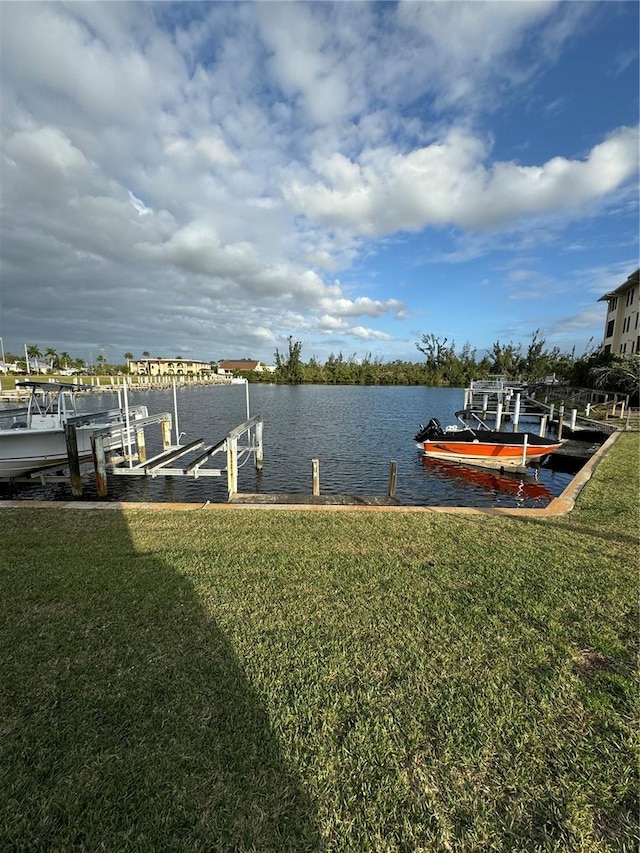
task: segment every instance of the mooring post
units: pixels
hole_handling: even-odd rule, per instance
[[[80,472],[80,464],[77,441],[76,424],[65,424],[65,436],[70,475],[72,493],[73,497],[82,497],[82,480]]]
[[[96,481],[96,489],[99,497],[106,497],[108,493],[105,452],[104,451],[104,439],[102,435],[91,435],[92,454]]]
[[[488,393],[484,393],[486,394],[483,394],[483,404],[482,414],[483,420],[487,418],[488,405],[489,397]]]
[[[389,498],[395,498],[396,493],[397,477],[397,461],[393,460],[390,463],[388,494]]]
[[[497,402],[496,411],[496,418],[495,427],[496,431],[500,430],[502,424],[503,410],[503,402]]]
[[[146,440],[145,433],[143,427],[136,432],[136,441],[138,453],[138,458],[139,462],[144,462],[147,460],[146,447]]]
[[[547,415],[543,415],[541,418],[540,423],[540,433],[539,433],[541,437],[545,437],[547,429]]]
[[[171,445],[171,422],[170,418],[163,418],[161,421],[161,429],[163,450],[167,450]]]
[[[260,419],[255,426],[255,440],[256,444],[255,449],[255,466],[256,470],[261,471],[263,468],[263,423]]]
[[[320,492],[319,473],[319,459],[312,459],[312,495],[319,496]]]
[[[517,433],[518,429],[521,406],[521,394],[518,392],[516,395],[515,400],[513,420],[513,431]]]
[[[575,430],[577,418],[577,408],[576,410],[575,408],[571,410],[571,415],[570,426],[571,430]]]
[[[237,493],[237,437],[227,438],[227,470],[228,492],[228,499],[231,500],[232,496]]]

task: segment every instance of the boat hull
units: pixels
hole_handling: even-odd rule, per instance
[[[551,442],[523,433],[496,433],[485,438],[476,437],[472,439],[457,440],[454,433],[449,436],[421,441],[418,445],[425,457],[478,466],[509,470],[522,470],[531,465],[541,463],[546,456],[561,447],[561,442]]]
[[[55,468],[58,464],[61,469],[68,466],[68,455],[64,428],[38,430],[22,429],[0,430],[0,482],[27,476],[43,468]],[[87,427],[77,427],[76,436],[79,460],[81,464],[91,461],[92,455],[91,436],[101,425],[93,424]],[[123,426],[120,430],[116,429],[113,433],[105,437],[105,451],[115,451],[120,450],[125,442],[124,435],[127,429]]]

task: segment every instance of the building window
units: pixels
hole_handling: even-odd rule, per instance
[[[633,304],[634,291],[633,287],[632,289],[630,289],[627,295],[627,299],[626,303],[627,307]]]
[[[613,335],[615,322],[613,319],[608,322],[607,327],[606,336],[604,336],[608,338]]]
[[[618,297],[615,297],[611,300],[610,305],[610,310],[613,311],[617,309]]]
[[[604,347],[604,354],[610,354],[611,352],[611,346],[610,344],[606,344]]]

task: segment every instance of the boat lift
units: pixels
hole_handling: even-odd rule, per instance
[[[247,419],[215,444],[207,444],[202,437],[183,445],[179,443],[182,435],[178,430],[178,415],[175,379],[173,385],[174,414],[165,412],[131,420],[126,386],[118,391],[119,407],[124,410],[124,424],[108,426],[94,432],[91,437],[92,457],[98,497],[106,497],[108,493],[108,476],[169,477],[190,477],[194,479],[227,475],[227,490],[229,500],[238,492],[238,471],[253,453],[256,470],[263,470],[263,416],[250,416],[248,382],[246,386]],[[80,472],[82,463],[78,454],[76,426],[86,419],[86,415],[68,418],[65,429],[68,475],[62,475],[60,463],[33,471],[26,480],[31,481],[38,480],[43,484],[70,480],[73,497],[82,497],[82,478],[90,475],[90,471]],[[162,451],[147,460],[145,428],[160,423],[162,439]],[[217,468],[205,467],[215,456],[222,453],[226,454],[226,466]],[[117,438],[119,449],[115,452],[108,449]],[[181,468],[171,465],[178,460],[187,461]],[[176,443],[171,442],[172,425]]]
[[[140,421],[134,421],[135,439],[128,421],[128,404],[127,389],[123,390],[127,441],[123,441],[123,454],[107,463],[104,451],[104,439],[111,434],[108,429],[97,432],[92,439],[93,457],[98,495],[102,497],[107,496],[107,473],[116,476],[169,477],[190,477],[194,479],[205,477],[220,477],[226,473],[228,498],[232,498],[238,491],[238,470],[246,461],[242,461],[244,453],[248,457],[253,453],[256,469],[261,471],[263,463],[263,416],[250,416],[250,410],[248,382],[245,382],[247,419],[215,444],[207,444],[202,437],[184,445],[180,444],[181,435],[178,430],[178,413],[176,393],[176,384],[174,379],[173,388],[175,444],[170,443],[171,416],[166,413],[155,417],[155,422],[160,422],[162,427],[163,450],[147,460],[144,429],[139,429]],[[205,467],[219,453],[226,453],[226,466],[218,468]],[[175,467],[171,464],[186,457],[186,464],[182,467]]]

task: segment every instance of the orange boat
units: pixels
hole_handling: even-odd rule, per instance
[[[426,427],[422,426],[416,435],[415,440],[425,457],[485,467],[515,471],[524,471],[528,467],[541,464],[544,459],[562,446],[562,441],[546,438],[527,432],[511,432],[491,430],[475,416],[479,427],[474,429],[464,423],[461,416],[471,414],[465,411],[456,413],[463,426],[450,426],[444,429],[436,418],[432,418]]]

